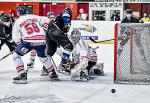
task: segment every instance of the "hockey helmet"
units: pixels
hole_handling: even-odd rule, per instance
[[[47,12],[47,17],[50,18],[54,18],[55,17],[53,12]]]
[[[1,21],[4,22],[9,22],[11,19],[9,15],[10,14],[5,14],[1,15]]]
[[[62,16],[64,17],[68,17],[70,20],[71,22],[72,18],[72,12],[70,8],[65,8],[63,11]]]
[[[19,15],[27,14],[27,7],[25,6],[20,6],[19,5],[18,10]]]
[[[75,27],[71,33],[71,38],[73,42],[77,42],[80,38],[81,36],[81,32],[76,28]]]
[[[70,8],[65,8],[63,12],[63,13],[67,13],[71,15],[72,15],[72,12]]]

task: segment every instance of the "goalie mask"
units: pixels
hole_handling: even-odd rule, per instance
[[[71,40],[74,41],[72,42],[76,44],[80,39],[81,35],[81,32],[77,29],[76,28],[72,30],[74,31],[71,32]]]

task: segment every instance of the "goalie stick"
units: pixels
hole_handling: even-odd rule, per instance
[[[13,54],[11,52],[7,54],[1,58],[0,57],[0,61],[1,61],[7,57],[11,54]]]
[[[90,37],[89,36],[89,40],[90,40],[95,43],[99,43],[108,41],[115,40],[113,39],[104,40],[96,41]]]

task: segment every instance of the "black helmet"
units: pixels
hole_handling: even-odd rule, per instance
[[[27,14],[27,7],[25,6],[19,6],[17,10],[18,10],[19,15]]]
[[[127,9],[126,12],[126,14],[132,14],[133,12],[133,10],[131,9]]]
[[[11,19],[9,15],[7,14],[3,14],[0,19],[1,19],[2,22],[9,22]]]

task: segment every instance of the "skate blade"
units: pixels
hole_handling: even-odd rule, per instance
[[[81,81],[86,82],[90,81],[89,80],[89,77],[88,79],[86,78],[82,78]]]
[[[60,81],[60,79],[58,78],[50,78],[50,81]]]
[[[100,72],[102,73],[90,73],[91,76],[105,76],[104,73],[105,72]]]
[[[88,82],[90,80],[86,78],[81,78],[77,77],[75,78],[71,78],[72,81],[81,82]]]
[[[17,81],[19,80],[14,80],[13,83],[16,84],[27,84],[27,80],[21,80]]]
[[[88,82],[90,80],[86,79],[72,79],[73,81],[80,82]]]
[[[49,75],[50,80],[54,81],[58,81],[61,80],[57,77],[50,77]]]
[[[41,76],[48,76],[48,72],[47,74],[45,73],[46,74],[41,74]]]
[[[70,75],[70,73],[68,72],[62,71],[58,71],[58,73],[65,74],[66,75]]]
[[[34,67],[32,66],[27,66],[27,68],[32,69]]]
[[[88,76],[84,76],[80,78],[82,79],[81,80],[85,82],[89,81],[89,77]]]

